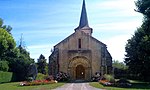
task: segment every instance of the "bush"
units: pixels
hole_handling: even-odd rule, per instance
[[[36,79],[37,80],[44,80],[49,76],[39,73],[38,73]]]
[[[9,68],[8,63],[7,61],[0,61],[0,71],[6,71],[7,72]]]
[[[92,77],[92,81],[95,82],[99,81],[101,78],[101,73],[97,72],[96,72],[94,76]]]
[[[65,82],[63,81],[69,81],[70,78],[69,75],[63,72],[59,72],[56,76],[57,77],[55,77],[57,81]]]
[[[0,71],[0,83],[9,82],[11,81],[13,73],[11,72],[6,72]]]
[[[106,80],[112,83],[116,82],[115,81],[114,77],[111,75],[105,74],[104,77]]]
[[[50,81],[54,80],[54,77],[51,75],[47,77],[46,80]]]
[[[127,79],[123,78],[121,79],[116,82],[116,86],[121,87],[130,87],[131,85],[131,84]]]

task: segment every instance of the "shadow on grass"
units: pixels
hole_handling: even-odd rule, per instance
[[[125,87],[117,86],[106,86],[102,85],[105,87],[108,87],[112,88],[110,87],[114,88],[112,87],[117,88],[125,88],[123,90],[126,88],[127,89],[136,89],[134,90],[138,89],[142,90],[140,89],[144,90],[142,89],[146,89],[150,90],[150,83],[130,83],[133,84],[129,87]]]
[[[131,88],[136,89],[150,89],[150,83],[130,83],[132,84]]]

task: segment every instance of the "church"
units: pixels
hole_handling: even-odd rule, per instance
[[[91,80],[91,78],[96,74],[94,73],[99,73],[102,75],[107,74],[111,74],[112,72],[112,58],[109,52],[108,52],[106,44],[98,40],[92,36],[93,29],[89,26],[88,21],[86,9],[85,0],[83,0],[82,10],[81,13],[79,25],[78,27],[74,29],[75,31],[75,32],[60,42],[54,46],[54,49],[52,53],[49,57],[49,75],[53,75],[55,76],[58,72],[62,72],[66,73],[70,76],[71,80]]]

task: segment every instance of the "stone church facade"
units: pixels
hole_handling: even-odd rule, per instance
[[[90,27],[89,26],[88,21],[85,4],[85,0],[83,0],[83,2],[80,20],[79,25],[75,30],[75,32],[54,46],[54,50],[50,56],[49,57],[49,75],[56,75],[59,71],[64,72],[68,74],[71,78],[71,80],[83,79],[84,80],[89,80],[98,72],[102,74],[100,75],[109,74],[112,72],[112,58],[110,54],[107,49],[107,47],[105,44],[98,40],[93,37],[92,36],[93,29]]]

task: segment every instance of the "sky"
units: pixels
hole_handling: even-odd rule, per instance
[[[75,28],[78,27],[80,18],[82,4],[83,0],[0,0],[0,16],[3,20],[5,25],[9,25],[13,28],[11,32],[18,46],[20,39],[22,34],[23,40],[23,44],[30,53],[31,58],[35,59],[35,61],[39,58],[40,54],[43,54],[48,60],[48,58],[51,53],[51,48],[52,50],[54,45],[55,45],[73,33]],[[134,9],[136,9],[135,5],[134,0],[85,0],[86,2],[86,6],[88,18],[89,25],[92,29],[93,27],[93,32],[92,36],[99,40],[107,45],[108,50],[112,56],[113,60],[118,60],[123,63],[125,56],[125,46],[127,42],[127,40],[131,38],[135,31],[142,23],[143,18],[142,14],[135,12]]]

